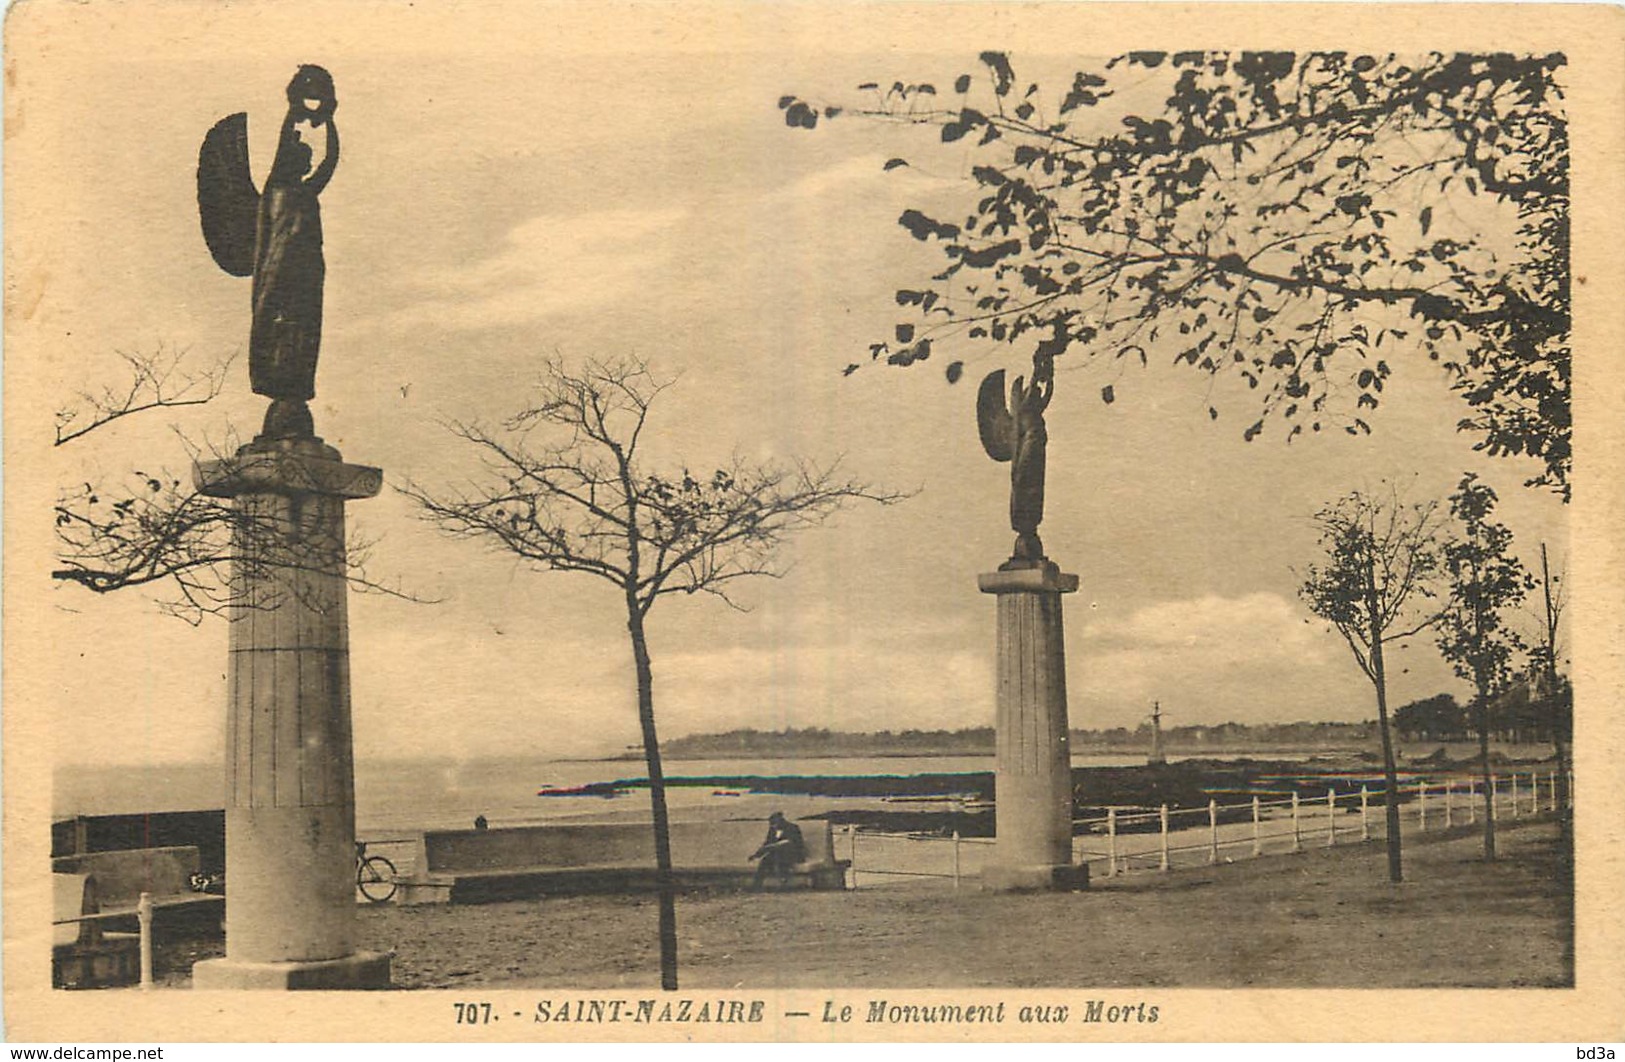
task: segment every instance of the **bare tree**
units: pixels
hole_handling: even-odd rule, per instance
[[[1557,804],[1561,851],[1565,859],[1571,860],[1569,770],[1572,736],[1572,686],[1558,671],[1559,647],[1558,634],[1567,597],[1564,572],[1553,573],[1549,566],[1546,543],[1541,543],[1541,575],[1539,583],[1542,589],[1541,626],[1531,656],[1539,674],[1538,689],[1553,741],[1555,758],[1554,796]]]
[[[1393,490],[1384,498],[1355,491],[1315,515],[1326,560],[1310,567],[1299,593],[1314,614],[1331,623],[1344,638],[1360,668],[1375,688],[1382,747],[1386,789],[1385,804],[1388,865],[1391,882],[1403,881],[1397,776],[1387,704],[1385,645],[1416,634],[1438,622],[1438,611],[1417,607],[1435,594],[1434,583],[1439,567],[1437,539],[1439,528],[1436,503],[1404,504]]]
[[[116,481],[84,482],[60,490],[54,508],[56,555],[51,578],[101,595],[142,586],[161,592],[155,600],[162,610],[193,623],[246,602],[233,592],[232,571],[245,574],[258,567],[326,568],[329,561],[318,555],[311,544],[274,521],[242,512],[228,501],[204,495],[188,481],[159,465],[154,473],[135,469]],[[219,395],[235,355],[223,356],[200,367],[185,351],[160,344],[151,352],[117,352],[126,369],[117,383],[81,392],[56,412],[56,448],[74,443],[137,414],[205,405]],[[372,542],[354,534],[346,545],[346,576],[352,588],[416,600],[411,594],[372,579],[366,571]],[[236,448],[232,443],[199,448],[177,427],[174,431],[189,463],[201,457],[223,457]],[[276,602],[257,599],[254,607],[269,607]]]
[[[251,602],[235,590],[245,579],[265,585],[269,569],[328,571],[332,561],[323,548],[283,522],[204,494],[165,472],[153,476],[138,470],[112,490],[85,483],[60,493],[55,508],[56,556],[51,578],[101,595],[138,587],[166,590],[154,599],[161,610],[195,624],[207,615],[225,614],[237,607],[271,608],[280,600],[262,593]],[[373,542],[353,533],[344,546],[344,574],[352,589],[415,600],[423,599],[369,577],[367,569]]]
[[[126,377],[116,385],[105,386],[98,391],[82,391],[55,412],[55,446],[59,447],[76,440],[118,419],[155,409],[204,405],[219,395],[236,354],[227,355],[200,369],[193,364],[184,364],[189,351],[161,343],[152,351],[116,351],[126,368]]]
[[[730,591],[743,579],[780,575],[773,555],[788,535],[818,526],[851,504],[864,501],[891,504],[902,496],[841,477],[837,464],[732,462],[707,473],[650,471],[642,465],[639,451],[652,404],[673,381],[656,379],[643,363],[633,360],[592,361],[576,372],[555,359],[547,364],[536,399],[493,432],[477,424],[453,423],[449,429],[478,452],[486,465],[483,478],[462,488],[433,491],[411,483],[403,489],[428,520],[453,537],[475,539],[530,562],[540,570],[586,573],[610,583],[623,598],[636,678],[637,706],[649,779],[655,845],[662,987],[677,989],[675,900],[664,780],[654,712],[653,673],[646,635],[647,616],[661,596],[708,593],[739,609]]]

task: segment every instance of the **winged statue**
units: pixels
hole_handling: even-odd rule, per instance
[[[1035,566],[1046,559],[1037,530],[1043,518],[1046,440],[1048,436],[1043,415],[1053,394],[1053,357],[1036,356],[1030,383],[1019,375],[1010,387],[1007,405],[1004,370],[993,371],[981,382],[977,403],[978,425],[983,448],[994,461],[1011,463],[1010,522],[1017,536],[1011,559],[1011,566]]]
[[[204,239],[217,264],[231,276],[252,276],[252,312],[250,342],[250,378],[253,392],[272,398],[263,433],[272,438],[315,434],[307,402],[314,397],[314,381],[321,336],[324,266],[319,196],[333,175],[339,156],[338,133],[333,118],[337,104],[332,76],[320,66],[302,65],[285,91],[289,106],[263,193],[255,188],[249,166],[246,113],[237,113],[220,120],[207,134],[200,149],[197,173],[197,196]],[[311,142],[322,134],[320,161]]]

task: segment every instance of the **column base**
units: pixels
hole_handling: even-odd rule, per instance
[[[392,987],[390,976],[391,954],[375,952],[359,952],[353,955],[331,960],[271,962],[246,962],[223,958],[200,961],[193,968],[193,988],[200,990],[322,990],[339,989],[356,990],[387,989]]]
[[[980,886],[985,891],[1010,892],[1035,891],[1085,891],[1089,885],[1089,869],[1087,864],[1065,865],[994,865],[985,866],[981,873]]]

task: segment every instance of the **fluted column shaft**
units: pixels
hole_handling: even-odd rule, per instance
[[[1072,799],[1062,595],[1076,591],[1078,579],[1049,565],[987,573],[979,577],[980,590],[997,596],[996,677],[996,843],[983,883],[994,888],[1046,888],[1066,883],[1072,867],[1071,843]]]
[[[358,962],[375,978],[378,956],[357,956],[355,944],[355,836],[344,502],[376,495],[382,484],[379,469],[344,464],[336,450],[308,438],[251,442],[229,460],[199,464],[195,474],[201,491],[234,501],[236,546],[233,560],[225,775],[227,923],[226,959],[197,965],[194,981],[201,987],[348,987],[356,979]]]

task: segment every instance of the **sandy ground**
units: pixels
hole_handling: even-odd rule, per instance
[[[1555,986],[1571,983],[1569,890],[1557,879],[1554,824],[1505,824],[1500,834],[1501,861],[1482,863],[1479,835],[1463,828],[1406,840],[1407,882],[1390,886],[1380,844],[1352,844],[1169,874],[1139,873],[1105,881],[1079,894],[999,895],[931,880],[847,892],[721,893],[686,895],[678,903],[681,980],[684,988],[1078,986],[1306,987]],[[358,908],[363,947],[395,951],[394,976],[399,987],[656,987],[656,906],[650,897],[593,896],[469,906]],[[217,941],[162,949],[158,968],[166,985],[187,984],[190,962],[220,950]]]

